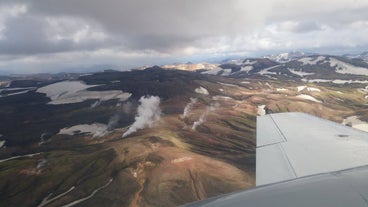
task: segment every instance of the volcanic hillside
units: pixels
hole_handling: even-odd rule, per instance
[[[255,174],[256,116],[271,113],[293,111],[305,112],[341,123],[352,125],[368,122],[368,112],[366,108],[368,92],[364,83],[366,77],[363,73],[364,63],[349,62],[349,71],[334,57],[313,56],[284,63],[263,59],[242,60],[240,64],[224,65],[204,71],[181,71],[155,67],[127,72],[117,72],[113,71],[81,76],[75,78],[36,83],[21,87],[4,86],[1,90],[0,105],[1,160],[0,165],[0,206],[104,206],[174,206],[254,186]],[[347,74],[351,80],[342,84],[333,80]],[[331,81],[309,81],[322,77]]]

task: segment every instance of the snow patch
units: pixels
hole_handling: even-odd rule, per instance
[[[219,67],[215,68],[214,69],[202,72],[202,74],[215,75],[219,74],[222,70],[223,72],[223,69]]]
[[[231,75],[232,69],[223,69],[223,74],[222,72],[221,76],[227,76]]]
[[[266,113],[265,109],[266,105],[259,105],[258,107],[257,114],[258,116],[262,116],[266,114]]]
[[[83,134],[89,134],[94,136],[95,137],[100,137],[105,135],[106,134],[100,132],[106,131],[107,127],[107,125],[99,123],[94,123],[92,124],[84,124],[76,125],[74,126],[61,129],[58,134],[74,135]]]
[[[22,90],[34,90],[38,88],[36,87],[25,87],[23,88],[8,88],[0,89],[0,92],[17,91]]]
[[[362,91],[366,93],[368,93],[368,86],[364,87],[366,88],[359,89]]]
[[[276,91],[280,92],[281,91],[288,91],[288,89],[284,88],[276,88]]]
[[[195,89],[195,92],[199,94],[208,95],[209,95],[209,94],[208,90],[201,86],[200,87]]]
[[[297,71],[293,69],[288,69],[290,72],[301,77],[302,77],[315,74],[316,73],[309,73],[301,71]]]
[[[0,140],[0,148],[1,148],[5,145],[6,141],[4,140]]]
[[[297,86],[297,91],[299,92],[305,89],[307,86]]]
[[[361,83],[365,84],[368,83],[368,80],[362,80],[364,81],[358,80],[344,80],[338,79],[334,80],[322,79],[312,79],[310,80],[306,79],[302,79],[303,82],[314,83],[329,83],[340,84],[344,84],[349,83],[347,84],[356,83]]]
[[[319,103],[323,103],[322,102],[313,97],[309,95],[303,94],[295,96],[298,98],[299,98],[312,101]]]
[[[247,73],[252,70],[253,70],[253,66],[242,66],[240,71],[243,71]]]
[[[192,160],[192,157],[186,157],[188,156],[184,157],[178,158],[171,160],[171,163],[175,164],[176,163],[180,163],[186,161]]]
[[[317,88],[309,87],[307,87],[307,90],[310,92],[321,92],[321,90]]]
[[[5,97],[17,95],[24,94],[37,89],[36,87],[27,87],[23,88],[10,88],[0,89],[0,98],[3,97]],[[17,91],[15,92],[10,92],[12,91]],[[7,92],[9,93],[6,93]],[[1,94],[2,93],[4,94]]]
[[[318,56],[317,58],[311,57],[305,57],[298,60],[298,62],[301,62],[303,66],[304,65],[314,65],[321,61],[324,61],[325,59],[325,57],[323,56]]]
[[[335,67],[337,73],[346,74],[364,75],[368,76],[368,69],[366,68],[355,66],[348,63],[343,62],[334,58],[330,58],[329,62],[331,67]]]
[[[32,157],[42,154],[40,153],[32,153],[34,154],[19,155],[4,159],[0,160],[0,163],[7,161],[16,159],[24,157]]]
[[[363,81],[355,80],[343,80],[335,79],[337,80],[333,80],[332,83],[337,84],[342,84],[349,83],[347,84],[356,83],[368,83],[368,80]]]
[[[232,98],[231,97],[216,95],[218,96],[213,96],[212,99],[217,101],[222,100],[229,101],[227,100],[232,100]]]
[[[264,69],[259,72],[258,73],[258,74],[263,75],[269,74],[272,75],[277,75],[277,73],[275,72],[270,72],[269,70],[279,67],[279,65],[275,65],[277,66],[274,66]]]
[[[120,101],[124,101],[128,99],[131,95],[130,93],[124,93],[121,91],[116,90],[102,91],[87,91],[86,89],[96,86],[94,85],[86,85],[85,83],[78,81],[64,81],[48,85],[40,88],[35,92],[47,94],[45,95],[52,100],[47,104],[62,104],[77,103],[82,102],[88,100],[96,99],[101,101],[105,101],[113,99],[119,99]]]

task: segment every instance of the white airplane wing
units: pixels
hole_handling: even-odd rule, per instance
[[[267,207],[272,206],[276,207],[297,206],[324,206],[368,206],[368,133],[309,115],[301,113],[281,113],[257,117],[256,188],[226,195],[187,205],[188,206],[248,206]]]
[[[257,117],[257,141],[256,164],[256,185],[263,185],[316,174],[336,171],[366,165],[368,165],[368,133],[358,130],[333,122],[302,113],[280,113]]]

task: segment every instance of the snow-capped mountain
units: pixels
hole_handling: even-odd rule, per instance
[[[161,68],[170,69],[174,69],[190,71],[203,70],[203,69],[208,70],[216,69],[219,65],[220,64],[204,63],[192,63],[188,62],[190,63],[181,63],[166,65],[162,65]]]
[[[221,64],[216,69],[203,71],[202,74],[218,75],[236,78],[261,77],[272,79],[286,79],[303,81],[308,82],[331,82],[336,84],[353,83],[368,83],[368,63],[361,59],[353,59],[340,56],[320,55],[302,56],[298,58],[295,56],[292,57],[293,60],[286,61],[286,57],[291,57],[287,55],[284,55],[285,61],[277,61],[266,58],[254,58],[246,59],[241,62]]]
[[[265,56],[262,58],[267,58],[277,62],[282,63],[288,62],[305,56],[311,55],[313,54],[307,53],[296,51],[292,52],[290,52],[277,54],[273,54]]]
[[[271,79],[288,79],[297,81],[314,82],[330,82],[338,84],[351,83],[368,83],[368,55],[368,51],[357,56],[340,56],[308,54],[303,52],[290,52],[267,56],[259,58],[234,59],[223,61],[219,64],[201,63],[195,64],[193,63],[166,65],[161,68],[170,69],[175,69],[191,71],[195,71],[204,75],[209,75],[224,76],[234,78],[248,78],[250,77],[257,78],[261,77]]]
[[[364,52],[360,54],[358,54],[352,55],[354,54],[347,54],[343,56],[350,59],[361,59],[367,62],[368,62],[368,51]]]

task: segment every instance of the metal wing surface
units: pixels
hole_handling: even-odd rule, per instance
[[[256,186],[261,185],[279,182],[291,179],[323,173],[337,171],[365,165],[368,165],[368,133],[303,113],[280,113],[278,114],[271,114],[257,117],[257,134],[256,169]]]

